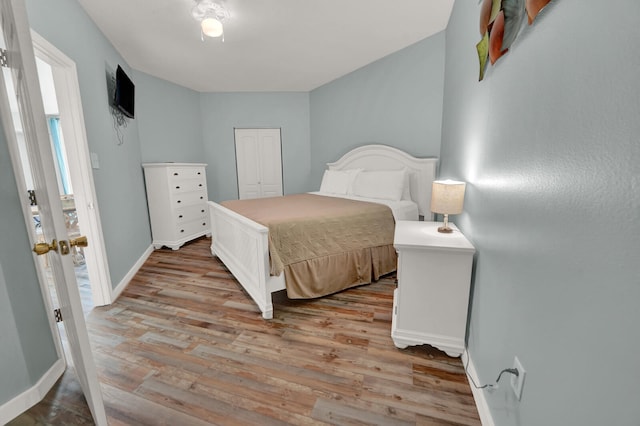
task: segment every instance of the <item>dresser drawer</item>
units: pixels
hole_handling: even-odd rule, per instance
[[[194,205],[182,208],[178,208],[175,212],[176,220],[177,225],[182,223],[204,218],[204,219],[208,219],[207,210],[207,205],[203,203],[204,204]]]
[[[173,194],[171,196],[174,207],[179,207],[202,203],[207,201],[207,194],[205,190],[199,190],[201,191],[196,191],[180,193]]]
[[[206,189],[206,182],[204,178],[199,178],[185,179],[182,178],[178,179],[173,179],[170,185],[170,191],[173,193],[177,193],[195,191]]]
[[[177,225],[176,232],[179,239],[184,237],[203,232],[204,231],[208,231],[209,227],[209,222],[207,217],[187,222],[182,223]]]
[[[205,178],[205,173],[204,168],[196,167],[169,167],[167,171],[169,178],[169,182],[172,182],[176,180],[186,179],[201,178]]]

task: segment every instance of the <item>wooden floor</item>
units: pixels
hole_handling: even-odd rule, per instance
[[[392,300],[395,276],[388,276],[375,283],[311,301],[291,301],[282,292],[275,296],[273,320],[263,320],[257,308],[224,266],[209,254],[209,239],[203,238],[185,246],[178,251],[156,249],[114,305],[93,309],[86,319],[110,425],[270,425],[284,424],[307,425],[479,425],[480,421],[460,359],[452,358],[426,345],[402,350],[395,348],[390,336]],[[71,367],[44,401],[13,421],[10,425],[62,424],[93,424]]]

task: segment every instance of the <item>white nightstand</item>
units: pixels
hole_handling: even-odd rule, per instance
[[[397,348],[405,348],[410,345],[430,344],[451,356],[460,356],[464,349],[472,263],[475,249],[453,223],[448,224],[454,230],[451,234],[438,233],[437,228],[443,224],[437,222],[397,221],[395,230],[394,245],[398,253],[398,287],[394,293],[394,300],[392,324],[392,338]]]

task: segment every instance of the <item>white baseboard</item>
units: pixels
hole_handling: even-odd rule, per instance
[[[0,406],[0,424],[4,425],[35,405],[43,399],[56,382],[62,375],[66,369],[65,360],[60,357],[40,379],[36,384],[22,393]]]
[[[483,426],[495,426],[486,398],[485,393],[482,389],[476,389],[471,378],[477,383],[479,383],[477,373],[473,361],[470,357],[466,348],[461,357],[463,364],[467,366],[467,376],[477,408],[481,422]]]
[[[111,298],[112,304],[124,290],[144,263],[148,258],[154,250],[153,246],[151,244],[145,251],[142,255],[116,287],[112,290],[111,294]]]

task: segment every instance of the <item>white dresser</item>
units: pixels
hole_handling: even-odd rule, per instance
[[[392,338],[397,348],[404,348],[410,345],[428,344],[445,352],[450,356],[460,356],[464,350],[472,264],[475,249],[459,230],[452,223],[448,224],[454,231],[449,234],[440,233],[436,230],[443,223],[434,222],[398,221],[395,228],[394,245],[398,253],[398,287],[394,293],[394,299],[392,323]]]
[[[204,235],[210,235],[205,164],[185,163],[143,163],[148,205],[152,231],[153,245],[157,250],[163,246],[176,250],[186,242]]]

